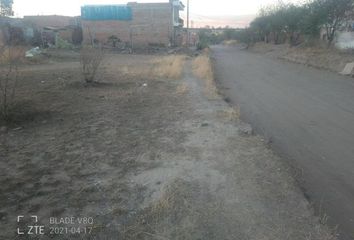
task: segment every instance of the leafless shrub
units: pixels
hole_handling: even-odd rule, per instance
[[[24,49],[20,47],[10,46],[2,46],[0,49],[0,117],[6,121],[9,120],[10,116],[11,109],[14,104],[18,78],[19,78],[19,72],[18,67],[22,60],[24,55]]]
[[[86,83],[93,83],[98,70],[102,62],[104,57],[104,53],[102,49],[100,48],[88,47],[88,46],[82,48],[80,56],[80,60],[82,69],[83,76]]]

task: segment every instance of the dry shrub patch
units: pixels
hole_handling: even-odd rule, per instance
[[[213,66],[210,58],[207,52],[204,52],[204,53],[196,58],[193,62],[193,73],[199,78],[205,81],[205,93],[211,98],[217,98],[219,95],[214,80]]]
[[[214,220],[225,211],[223,204],[208,193],[203,191],[197,182],[190,182],[177,178],[164,187],[163,193],[159,199],[148,207],[137,213],[129,223],[125,227],[126,231],[122,235],[122,239],[126,240],[139,239],[208,239],[209,232],[216,232],[216,223]],[[227,231],[221,227],[220,231]]]
[[[140,78],[144,78],[144,79],[148,78],[171,79],[176,80],[182,78],[184,66],[186,58],[184,55],[173,55],[169,56],[155,56],[147,60],[142,60],[144,64],[142,65],[131,64],[127,64],[120,66],[120,72],[124,75],[129,77]]]
[[[237,40],[227,40],[223,42],[223,45],[228,46],[235,46],[239,43],[238,42]]]
[[[186,60],[185,56],[181,55],[172,55],[170,56],[165,56],[161,58],[154,60],[154,67],[152,71],[153,75],[158,77],[172,79],[179,79],[182,77],[184,65]]]
[[[237,105],[236,107],[229,107],[223,110],[218,112],[217,114],[220,118],[228,121],[232,121],[239,120],[240,118],[240,109]]]

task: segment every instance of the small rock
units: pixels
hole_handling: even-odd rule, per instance
[[[145,82],[143,85],[143,87],[147,87],[148,86]]]
[[[1,128],[0,126],[0,133],[6,133],[8,129],[7,128],[6,126],[2,126]]]
[[[354,62],[353,62],[346,64],[346,65],[342,72],[339,73],[342,75],[348,75],[348,76],[353,74],[354,72]]]
[[[250,124],[242,123],[240,127],[239,128],[239,132],[244,135],[248,135],[248,136],[253,134],[253,130]]]
[[[168,54],[175,54],[176,52],[176,50],[174,49],[170,50],[169,49]]]
[[[23,129],[23,127],[16,127],[18,128],[14,128],[13,131],[18,131]]]
[[[7,214],[6,212],[0,212],[0,220],[4,220],[6,218]]]
[[[208,127],[210,125],[207,123],[203,123],[202,122],[201,127]]]

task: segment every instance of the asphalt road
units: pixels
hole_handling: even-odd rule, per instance
[[[340,239],[354,240],[354,79],[333,73],[275,59],[270,59],[262,55],[257,54],[231,47],[216,46],[212,48],[215,60],[217,80],[224,90],[225,95],[230,99],[232,103],[240,106],[242,119],[252,124],[256,132],[268,139],[274,149],[294,166],[301,170],[302,186],[306,195],[315,205],[317,209],[329,216],[329,224],[333,226],[339,225]]]

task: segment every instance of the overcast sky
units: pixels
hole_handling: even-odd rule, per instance
[[[195,22],[220,20],[220,16],[229,16],[252,15],[256,14],[261,7],[279,1],[277,0],[219,0],[215,1],[209,0],[190,0],[191,20],[194,20]],[[46,15],[51,14],[72,16],[76,16],[80,15],[80,6],[87,4],[123,4],[130,1],[114,0],[55,0],[14,0],[14,6],[15,16],[20,17],[26,15]],[[168,2],[168,0],[138,0],[138,2]],[[283,1],[297,2],[301,0],[285,0]],[[186,4],[187,0],[182,0]]]

